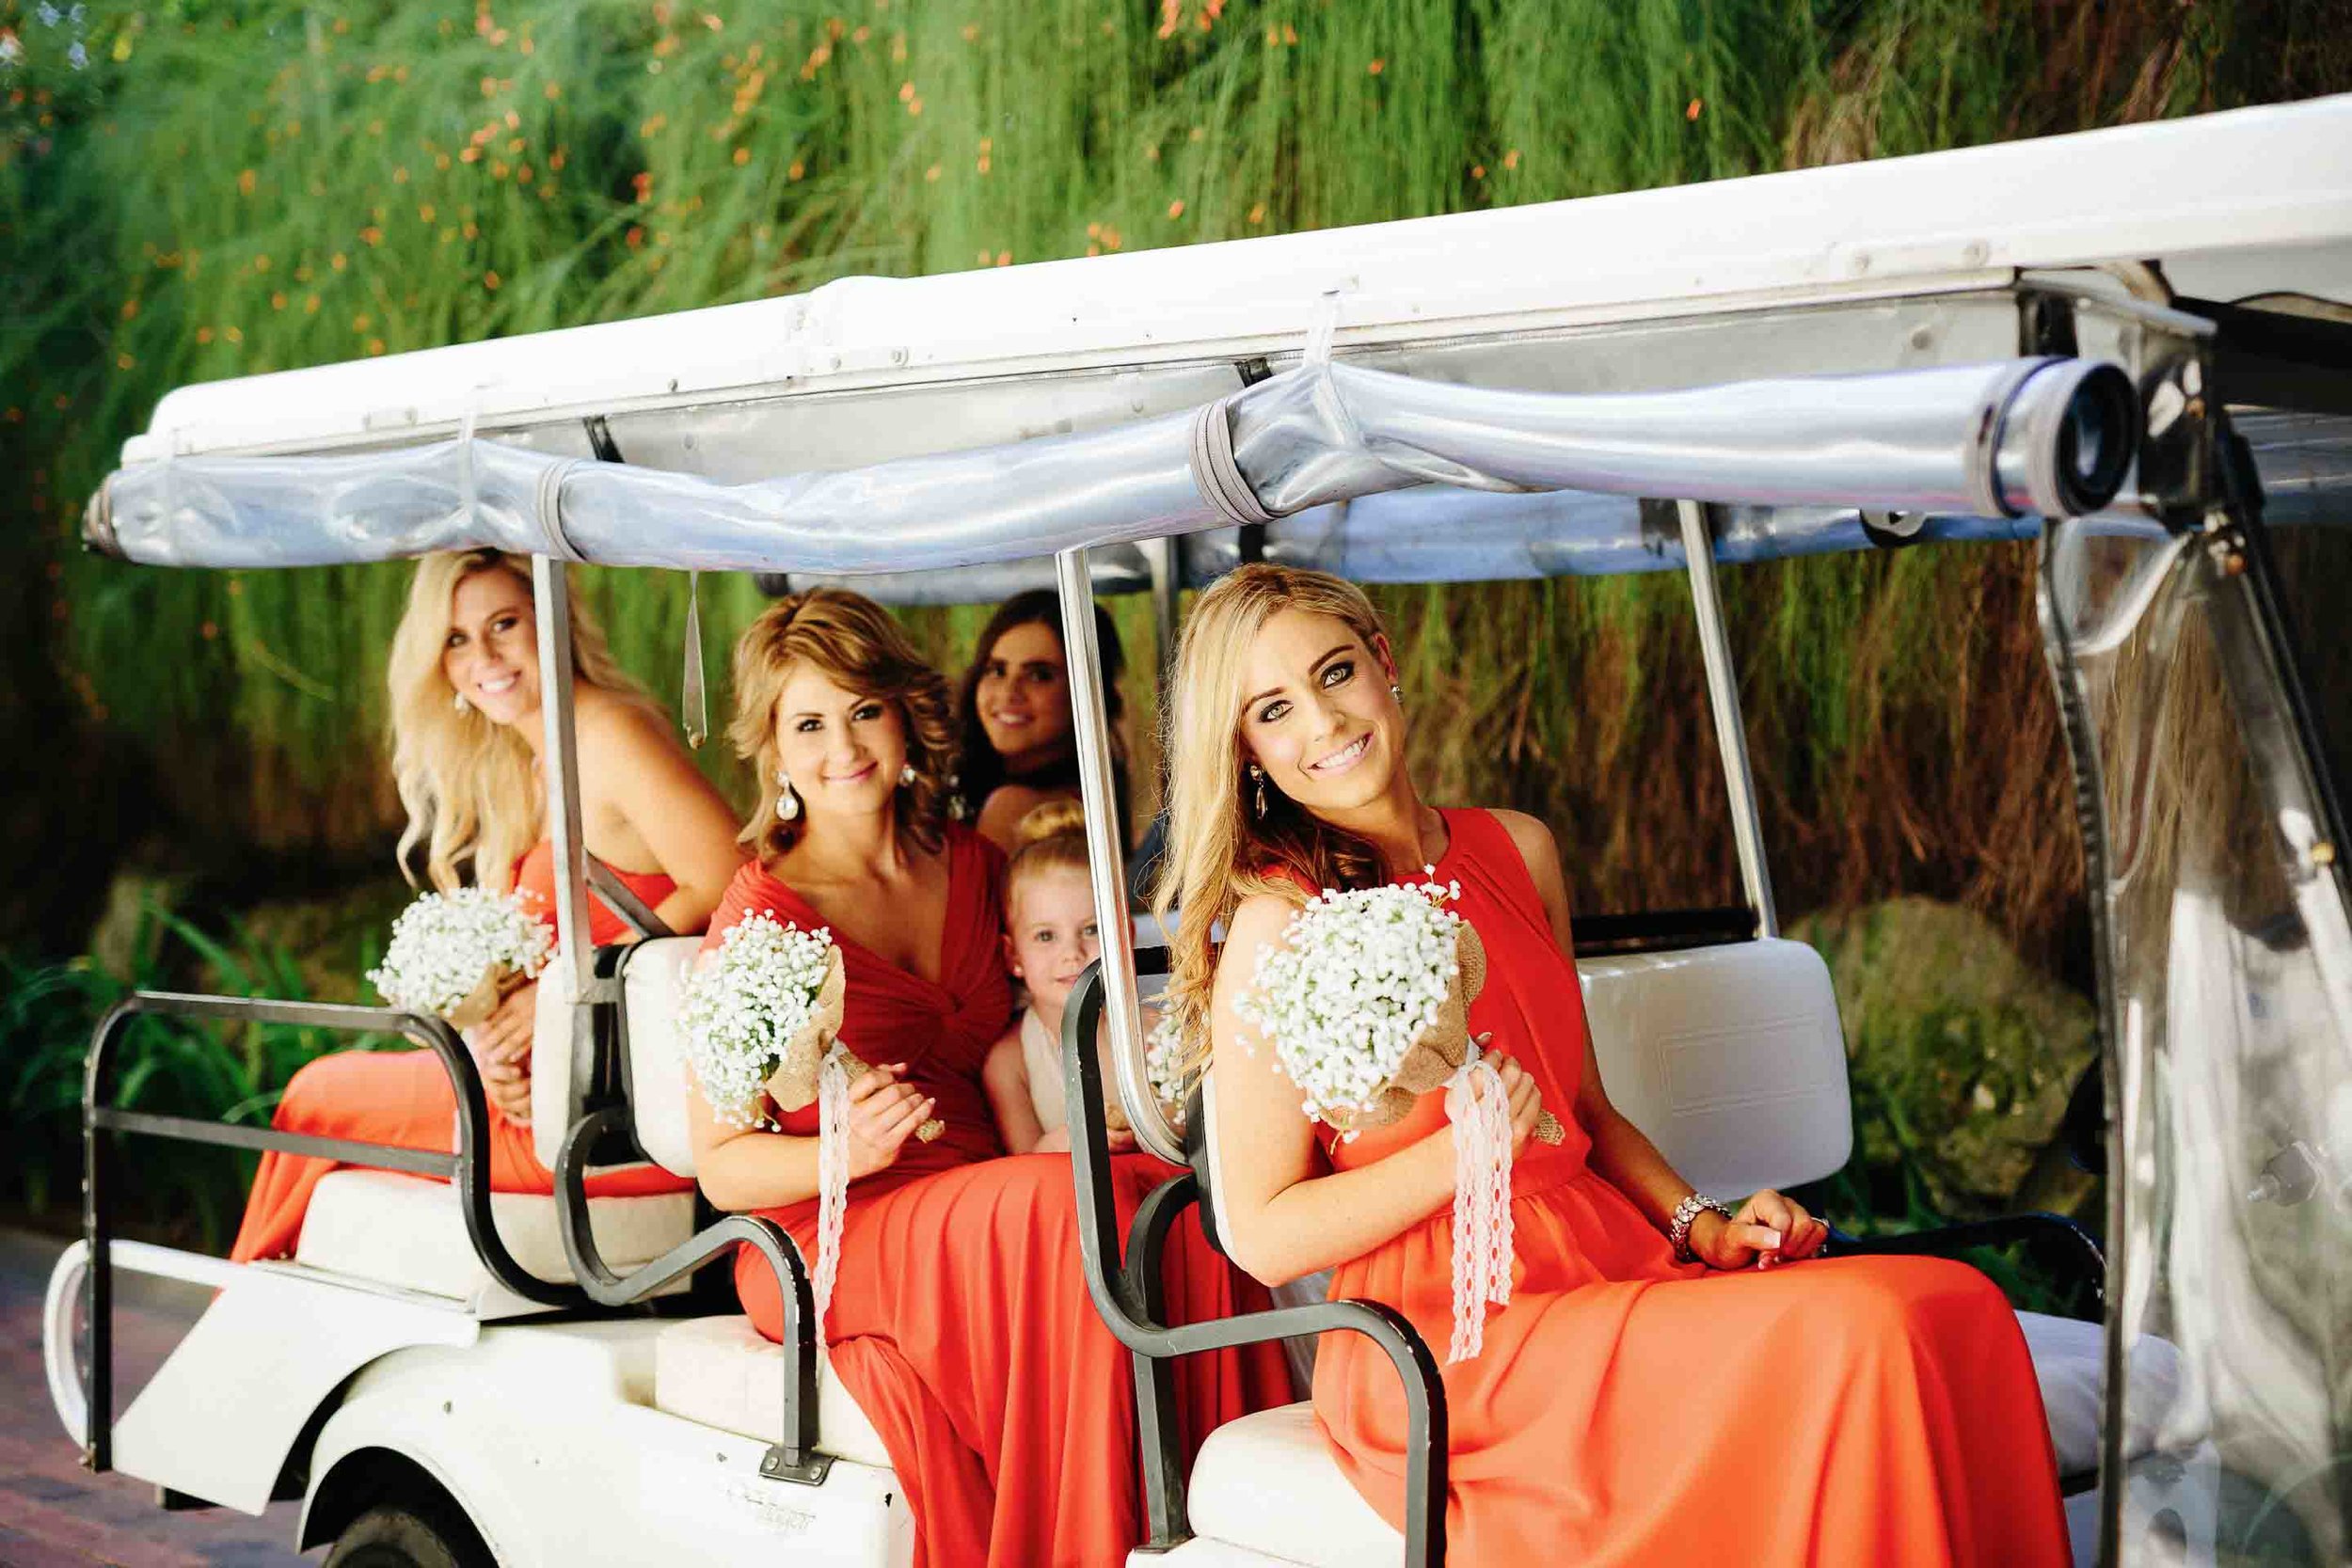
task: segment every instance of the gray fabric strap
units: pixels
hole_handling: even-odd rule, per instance
[[[561,492],[564,479],[576,468],[592,460],[572,458],[551,465],[542,471],[539,481],[535,521],[548,556],[573,563],[585,563],[586,558],[570,544],[564,531],[561,520]]]
[[[1211,507],[1235,526],[1265,525],[1275,516],[1262,505],[1238,468],[1233,452],[1229,407],[1231,396],[1204,405],[1196,415],[1191,433],[1190,467],[1197,488]]]

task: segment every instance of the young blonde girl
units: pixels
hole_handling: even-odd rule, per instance
[[[1005,878],[1006,957],[1009,970],[1027,990],[1028,1005],[993,1047],[983,1067],[983,1082],[1009,1153],[1066,1151],[1070,1148],[1061,1053],[1063,1011],[1078,977],[1100,952],[1082,808],[1073,801],[1054,800],[1035,807],[1018,823]],[[1115,1153],[1135,1148],[1132,1131],[1115,1126],[1109,1145]]]

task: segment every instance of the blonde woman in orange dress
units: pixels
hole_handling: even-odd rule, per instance
[[[1564,877],[1549,830],[1517,812],[1431,808],[1415,788],[1392,652],[1371,603],[1355,586],[1319,572],[1248,564],[1203,594],[1182,637],[1170,721],[1172,827],[1159,905],[1181,907],[1168,1004],[1211,1049],[1225,1240],[1238,1263],[1269,1285],[1332,1268],[1332,1297],[1378,1299],[1406,1313],[1433,1347],[1450,1340],[1454,1134],[1438,1090],[1399,1121],[1343,1142],[1302,1114],[1300,1094],[1233,1006],[1308,891],[1436,877],[1462,887],[1455,910],[1479,930],[1489,964],[1470,1028],[1487,1034],[1513,1114],[1515,1257],[1510,1304],[1486,1317],[1482,1354],[1442,1368],[1451,1424],[1448,1561],[1459,1564],[1701,1565],[2064,1565],[2068,1557],[2046,1423],[2021,1330],[1998,1289],[1964,1264],[1922,1258],[1818,1259],[1825,1227],[1783,1195],[1759,1191],[1732,1210],[1708,1207],[1607,1099],[1592,1051],[1574,967]],[[1396,1372],[1366,1340],[1326,1336],[1313,1390],[1317,1419],[1344,1473],[1377,1512],[1402,1527],[1406,1415]],[[1573,1111],[1561,1145],[1529,1140],[1540,1105]],[[1218,921],[1230,930],[1220,957],[1209,938]]]
[[[541,681],[530,560],[488,549],[431,555],[420,561],[388,663],[395,780],[410,818],[399,848],[404,870],[421,845],[430,883],[446,892],[470,881],[501,892],[519,888],[552,927],[554,894],[551,847],[543,834]],[[675,931],[701,930],[739,863],[734,812],[688,758],[660,709],[619,670],[576,593],[570,610],[584,844]],[[455,1095],[438,1058],[428,1051],[336,1053],[309,1063],[291,1079],[272,1119],[277,1129],[419,1148],[451,1148]],[[530,1124],[530,1057],[537,987],[522,986],[469,1035],[490,1103],[489,1173],[493,1191],[550,1193],[553,1177],[537,1158]],[[240,1261],[292,1253],[316,1182],[336,1166],[327,1160],[272,1152],[263,1155],[231,1256]],[[630,1196],[689,1185],[647,1165],[592,1177],[591,1196]],[[627,925],[600,901],[590,901],[590,940],[598,945],[628,940]]]

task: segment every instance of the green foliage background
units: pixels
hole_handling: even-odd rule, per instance
[[[81,501],[166,389],[197,381],[806,289],[846,273],[911,274],[1459,211],[2033,135],[2309,92],[2352,80],[2337,7],[2298,0],[2052,6],[2004,0],[859,0],[761,5],[520,1],[466,7],[259,0],[54,8],[0,0],[0,23],[17,41],[0,138],[0,233],[14,294],[0,342],[0,488],[14,517],[22,624],[48,629],[0,705],[7,732],[62,721],[93,767],[138,773],[126,832],[362,859],[379,853],[390,802],[376,767],[380,662],[405,576],[395,568],[250,575],[140,571],[77,558],[64,547]],[[1902,559],[1806,562],[1733,586],[1759,746],[1778,755],[1775,836],[1802,865],[1797,903],[1828,901],[1883,876],[1984,906],[2045,943],[2062,924],[2072,868],[1984,866],[1981,849],[2006,827],[1999,798],[1952,799],[1948,766],[1908,778],[1899,759],[1989,737],[2017,750],[2016,778],[2051,757],[2032,661],[2015,647],[2024,568],[2012,551],[1919,567]],[[1415,636],[1415,684],[1450,721],[1427,740],[1452,792],[1545,809],[1574,840],[1589,902],[1690,899],[1724,882],[1722,834],[1662,832],[1711,803],[1696,779],[1603,820],[1611,780],[1704,741],[1677,582],[1528,584],[1390,596]],[[596,590],[622,657],[671,695],[682,623],[682,581],[642,573]],[[714,651],[757,603],[745,582],[712,587]],[[931,618],[926,629],[946,655],[970,618]],[[1961,823],[1957,841],[1928,846],[1918,820]],[[1502,622],[1528,638],[1460,637]]]

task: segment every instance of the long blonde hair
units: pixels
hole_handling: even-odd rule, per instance
[[[507,570],[532,589],[531,557],[485,549],[429,554],[419,561],[388,658],[390,737],[395,783],[408,819],[396,851],[404,876],[414,881],[410,855],[421,841],[427,846],[426,874],[433,886],[447,892],[463,884],[469,860],[473,883],[501,892],[510,889],[516,863],[540,837],[545,795],[534,769],[534,751],[516,732],[469,706],[461,708],[442,667],[456,589],[465,579],[485,571]],[[567,583],[574,680],[652,706],[650,698],[615,664],[600,628],[580,601],[576,581]]]
[[[1203,593],[1187,619],[1177,654],[1166,720],[1164,754],[1168,760],[1168,833],[1152,903],[1164,927],[1175,931],[1164,1009],[1174,1017],[1188,1068],[1205,1062],[1208,1052],[1208,1009],[1216,961],[1210,933],[1251,895],[1270,892],[1300,904],[1315,890],[1372,886],[1384,879],[1385,868],[1376,846],[1321,820],[1273,790],[1263,820],[1252,816],[1240,733],[1250,648],[1266,621],[1286,609],[1328,616],[1344,624],[1370,650],[1385,633],[1376,610],[1359,586],[1327,573],[1259,562],[1238,567]],[[1168,928],[1170,910],[1179,911],[1179,924]]]
[[[876,602],[847,590],[820,588],[789,594],[771,607],[744,632],[735,650],[733,672],[736,709],[728,731],[739,755],[751,762],[757,779],[758,803],[739,839],[768,862],[789,851],[807,823],[804,816],[787,823],[778,815],[776,709],[793,669],[804,659],[843,689],[893,703],[901,714],[914,781],[898,791],[899,826],[921,847],[935,850],[944,841],[955,752],[950,690],[945,676],[924,662],[896,620]]]

